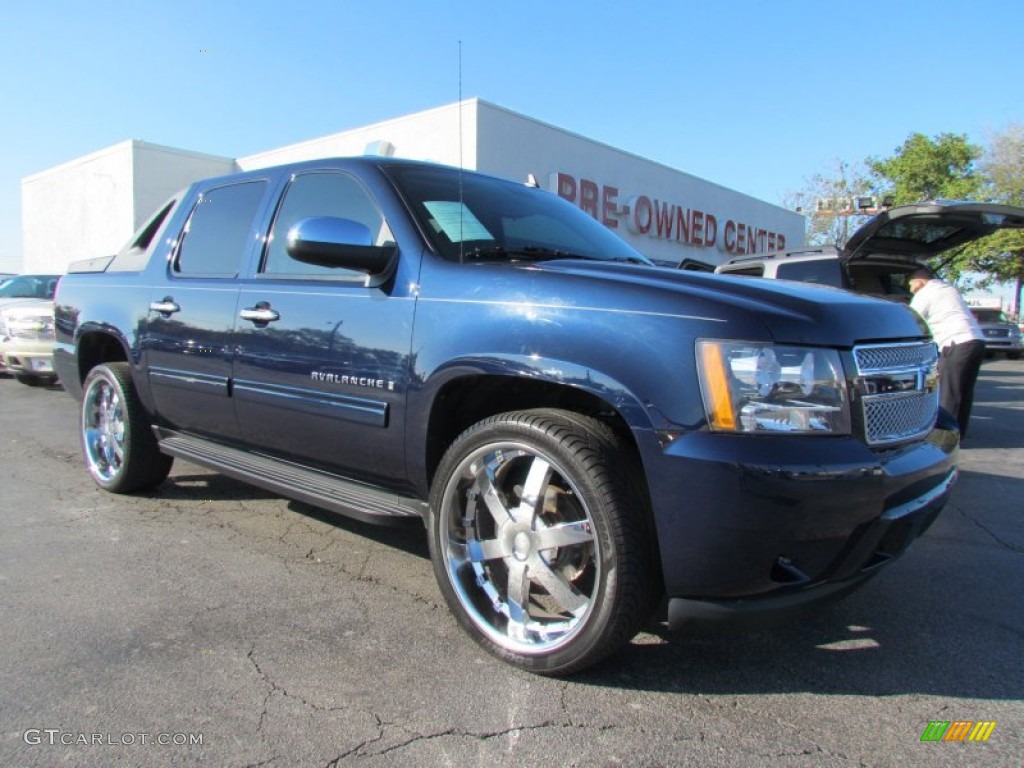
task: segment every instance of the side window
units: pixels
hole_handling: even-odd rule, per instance
[[[393,243],[393,237],[381,213],[365,189],[351,176],[345,173],[316,171],[296,176],[288,187],[275,219],[267,247],[262,272],[274,275],[345,277],[358,275],[361,279],[366,276],[354,271],[312,265],[293,260],[287,253],[287,233],[294,224],[307,217],[329,216],[348,219],[367,225],[377,246]]]
[[[743,276],[761,277],[764,273],[764,269],[763,265],[754,265],[756,266],[751,266],[736,268],[731,268],[722,270],[721,274]]]
[[[236,276],[251,243],[254,220],[266,188],[266,181],[253,181],[220,187],[205,191],[192,213],[173,267],[178,274],[189,276]]]
[[[836,287],[843,287],[842,276],[840,262],[835,259],[828,260],[827,259],[779,263],[776,273],[777,279],[816,283]]]

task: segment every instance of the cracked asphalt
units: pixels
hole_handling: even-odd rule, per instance
[[[120,498],[97,490],[82,467],[77,439],[77,404],[59,388],[34,389],[0,378],[0,766],[389,766],[393,765],[696,766],[1021,766],[1024,749],[1024,363],[999,360],[983,365],[970,439],[961,454],[962,477],[950,505],[910,553],[846,600],[804,621],[771,632],[668,635],[655,626],[603,665],[568,680],[545,679],[516,671],[486,655],[456,627],[435,586],[423,531],[373,528],[270,495],[179,461],[168,481],[150,495]],[[997,721],[988,743],[921,743],[920,736],[931,720]]]

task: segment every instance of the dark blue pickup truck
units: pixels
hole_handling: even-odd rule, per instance
[[[56,368],[63,383],[81,402],[81,433],[86,465],[99,486],[119,494],[161,484],[175,456],[317,506],[383,524],[426,523],[439,588],[460,623],[482,646],[515,665],[544,674],[568,674],[622,647],[660,606],[673,628],[697,621],[764,622],[846,593],[896,557],[936,518],[956,478],[957,433],[937,407],[936,349],[919,319],[904,306],[829,288],[658,269],[579,209],[541,189],[446,167],[382,157],[315,161],[205,180],[169,200],[115,257],[75,265],[61,281],[56,303]]]

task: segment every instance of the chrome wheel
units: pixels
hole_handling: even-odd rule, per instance
[[[552,408],[497,414],[470,427],[451,444],[438,465],[430,495],[430,549],[438,585],[455,618],[476,642],[498,657],[525,670],[547,675],[565,675],[595,663],[628,642],[645,616],[656,570],[643,486],[637,482],[635,457],[606,424],[582,415]]]
[[[129,364],[122,362],[113,362],[95,366],[84,381],[81,417],[81,438],[86,465],[95,482],[105,490],[117,493],[128,493],[155,486],[166,478],[172,465],[172,458],[162,454],[151,430],[151,423],[136,395]]]
[[[101,484],[109,484],[116,479],[124,464],[124,445],[126,429],[124,406],[119,392],[106,378],[95,378],[85,393],[82,412],[84,453],[89,471]]]
[[[565,644],[580,630],[588,618],[600,578],[600,551],[588,509],[563,469],[549,457],[528,446],[516,443],[500,443],[485,446],[466,457],[452,475],[444,495],[442,514],[445,537],[442,542],[448,576],[464,607],[478,627],[497,644],[519,654],[543,653]]]

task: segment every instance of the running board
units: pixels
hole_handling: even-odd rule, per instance
[[[157,427],[153,427],[161,452],[212,469],[225,475],[302,502],[373,524],[393,526],[405,526],[415,523],[424,524],[429,506],[424,502],[337,477],[317,470]]]

